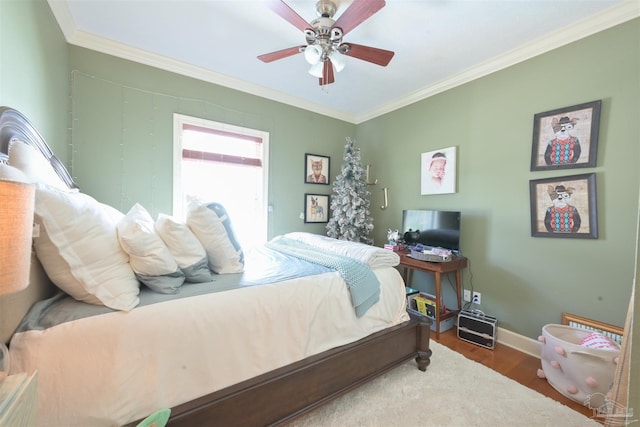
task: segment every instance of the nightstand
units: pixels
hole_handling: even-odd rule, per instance
[[[37,425],[38,418],[37,415],[37,372],[29,376],[25,373],[20,373],[8,376],[0,384],[0,427],[32,427]]]
[[[397,252],[400,256],[400,262],[399,267],[403,268],[403,278],[407,287],[412,287],[412,274],[414,270],[421,271],[435,275],[435,296],[438,303],[442,302],[441,293],[441,286],[442,274],[455,273],[457,302],[458,306],[457,309],[448,311],[443,314],[437,309],[435,315],[435,324],[436,340],[440,335],[440,329],[441,321],[451,318],[455,318],[462,308],[462,282],[461,271],[467,267],[467,258],[460,256],[454,257],[451,261],[443,262],[429,262],[415,259],[409,256],[408,252],[404,251]]]

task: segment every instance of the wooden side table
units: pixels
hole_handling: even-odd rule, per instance
[[[19,373],[8,376],[0,383],[0,427],[32,427],[38,425],[37,409],[37,372],[29,376],[25,373]]]
[[[446,319],[457,315],[462,307],[462,285],[461,270],[467,267],[467,258],[460,256],[454,257],[451,261],[443,262],[428,262],[415,259],[408,256],[409,252],[397,252],[400,256],[400,265],[403,269],[403,277],[407,286],[410,286],[414,270],[421,271],[435,275],[435,292],[436,302],[438,306],[435,315],[435,324],[436,338],[439,338],[440,332],[440,322]],[[448,311],[441,315],[441,306],[442,302],[441,295],[441,286],[442,274],[447,274],[455,271],[457,300],[457,309]]]

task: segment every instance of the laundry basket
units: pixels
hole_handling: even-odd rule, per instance
[[[593,348],[581,343],[595,334],[591,331],[558,324],[548,324],[543,327],[542,334],[539,339],[542,343],[541,363],[544,374],[550,385],[563,395],[587,407],[594,396],[606,395],[612,385],[620,349],[616,343],[608,340],[607,348]]]

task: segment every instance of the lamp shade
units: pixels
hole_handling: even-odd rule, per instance
[[[311,66],[308,72],[312,75],[319,78],[322,78],[323,74],[324,66],[324,62],[321,61]]]
[[[344,55],[335,50],[334,50],[330,53],[329,57],[335,68],[337,72],[339,72],[343,70],[346,64],[345,63]]]
[[[305,48],[304,53],[304,55],[306,60],[309,64],[313,65],[317,64],[320,60],[322,55],[322,50],[319,46],[315,45],[309,45]]]
[[[0,295],[16,292],[25,288],[29,284],[34,206],[35,188],[33,184],[8,180],[0,178]]]

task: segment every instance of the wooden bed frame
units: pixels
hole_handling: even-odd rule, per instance
[[[373,334],[353,343],[332,349],[172,408],[169,426],[186,426],[207,425],[214,421],[216,425],[277,425],[287,422],[340,396],[384,373],[414,358],[420,371],[425,371],[430,362],[431,351],[429,345],[430,321],[410,321]],[[52,165],[58,174],[70,188],[78,188],[69,172],[55,156],[45,141],[32,124],[17,110],[0,106],[0,162],[7,162],[8,146],[13,138],[36,147]],[[20,293],[0,298],[0,330],[4,342],[8,342],[17,325],[33,303],[54,294],[56,288],[48,279],[36,257],[32,256],[31,278],[29,287]],[[134,427],[139,421],[129,424]]]
[[[425,371],[432,352],[428,349],[430,325],[410,321],[372,335],[354,343],[333,349],[235,385],[179,406],[172,409],[172,416],[168,426],[185,427],[208,425],[214,420],[216,425],[235,425],[252,426],[275,425],[287,422],[344,394],[415,357],[419,370]]]

